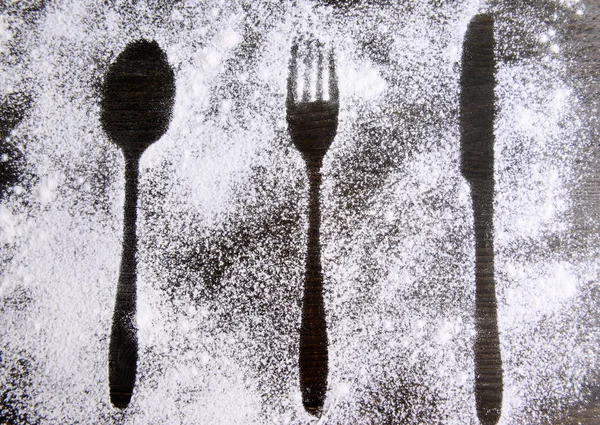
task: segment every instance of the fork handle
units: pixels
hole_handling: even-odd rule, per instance
[[[300,335],[299,356],[299,370],[301,390],[303,404],[307,412],[318,416],[322,409],[327,388],[328,362],[328,345],[323,293],[323,279],[321,261],[320,232],[320,195],[322,155],[305,156],[310,187],[308,217],[309,221],[306,266]]]
[[[136,260],[137,242],[136,227],[138,188],[139,156],[125,154],[125,189],[123,249],[122,253],[109,347],[109,385],[111,402],[116,407],[123,409],[129,404],[135,383],[138,354],[138,342],[135,324],[136,304]]]

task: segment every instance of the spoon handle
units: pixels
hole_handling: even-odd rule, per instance
[[[299,369],[302,398],[305,409],[312,414],[318,415],[322,409],[327,388],[328,362],[328,346],[323,294],[323,279],[321,263],[320,230],[320,193],[322,156],[316,156],[312,158],[305,156],[310,186],[308,220],[309,218],[305,282],[302,311],[299,352]]]
[[[109,376],[110,398],[113,405],[119,408],[125,408],[129,404],[135,382],[138,352],[137,332],[135,324],[136,304],[136,261],[137,241],[136,228],[139,166],[139,156],[131,155],[125,155],[125,192],[124,215],[124,231],[122,257],[120,267],[109,349]]]

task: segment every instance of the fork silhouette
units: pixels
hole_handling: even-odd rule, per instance
[[[328,84],[329,100],[324,100],[324,90],[323,74],[325,69],[323,54],[324,47],[321,43],[310,40],[305,42],[304,62],[305,66],[303,91],[301,99],[297,102],[298,74],[298,42],[294,42],[291,49],[286,105],[288,128],[293,143],[303,156],[307,169],[310,187],[308,217],[308,239],[299,350],[299,370],[301,391],[303,404],[307,412],[316,416],[321,414],[327,388],[328,362],[328,346],[323,294],[323,279],[321,263],[320,230],[320,200],[321,170],[323,159],[336,134],[338,124],[339,96],[333,50],[329,54],[328,63],[329,79]],[[316,99],[310,100],[311,70],[316,70]]]

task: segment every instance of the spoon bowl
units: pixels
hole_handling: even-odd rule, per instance
[[[127,45],[108,70],[103,87],[100,121],[109,138],[121,148],[125,155],[140,155],[166,132],[171,119],[175,90],[174,74],[165,54],[156,41],[138,40]]]

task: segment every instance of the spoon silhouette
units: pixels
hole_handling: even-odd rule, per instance
[[[125,408],[129,404],[134,387],[137,366],[138,348],[135,320],[136,306],[136,262],[137,240],[136,231],[139,161],[145,149],[160,138],[169,126],[175,94],[175,83],[173,70],[168,63],[166,55],[155,41],[138,40],[128,44],[111,65],[106,75],[102,92],[100,121],[108,137],[122,149],[125,161],[125,189],[123,246],[109,348],[109,378],[110,398],[114,407]]]

